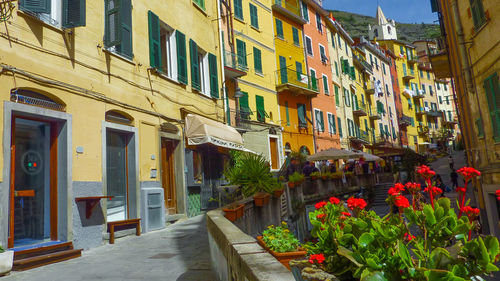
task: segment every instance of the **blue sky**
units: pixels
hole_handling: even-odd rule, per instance
[[[377,2],[381,7],[386,17],[393,19],[398,22],[407,23],[436,23],[437,17],[437,13],[432,13],[430,5],[430,0],[323,0],[323,5],[324,9],[345,11],[375,17],[377,6]]]

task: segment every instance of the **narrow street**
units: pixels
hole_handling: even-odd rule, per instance
[[[138,236],[130,236],[118,239],[113,246],[109,244],[82,252],[82,257],[63,262],[45,266],[22,272],[12,272],[10,276],[2,277],[2,281],[18,280],[27,281],[46,281],[63,280],[67,281],[94,280],[147,280],[210,281],[215,280],[210,269],[208,240],[207,236],[205,215],[201,215],[190,219],[167,226],[164,230],[156,231]]]

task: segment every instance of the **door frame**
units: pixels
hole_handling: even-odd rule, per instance
[[[175,181],[176,191],[176,200],[177,214],[187,214],[187,192],[185,174],[185,169],[186,165],[185,158],[185,144],[180,134],[180,130],[176,132],[168,132],[160,130],[158,136],[158,149],[159,161],[162,161],[161,156],[161,139],[164,138],[171,141],[178,142],[174,150],[174,162],[178,164],[174,166]],[[161,169],[160,170],[160,186],[161,184]],[[169,215],[166,213],[167,220],[169,219]],[[159,163],[160,167],[161,167],[161,163]]]
[[[70,236],[69,231],[69,227],[72,222],[72,217],[70,214],[72,192],[71,188],[72,182],[72,115],[64,112],[23,104],[8,101],[4,101],[3,106],[4,111],[3,130],[3,151],[4,155],[2,188],[0,190],[0,213],[5,214],[4,216],[0,216],[0,226],[5,226],[0,228],[0,243],[6,245],[10,248],[9,240],[10,226],[11,184],[12,164],[11,157],[6,155],[11,155],[12,123],[14,117],[22,117],[28,119],[34,119],[57,123],[58,130],[57,143],[58,144],[53,153],[57,156],[55,163],[51,164],[56,171],[55,176],[51,179],[51,183],[55,185],[56,200],[54,209],[51,209],[51,218],[54,211],[57,213],[55,222],[51,228],[51,234],[56,232],[56,237],[50,237],[63,241],[67,241]]]
[[[161,174],[161,184],[164,191],[164,201],[165,209],[168,215],[173,215],[169,212],[173,208],[174,214],[178,213],[177,212],[177,193],[176,189],[175,160],[175,150],[177,141],[165,138],[160,138],[161,151],[160,160]],[[170,207],[168,201],[170,196],[172,200],[171,204],[174,206]]]

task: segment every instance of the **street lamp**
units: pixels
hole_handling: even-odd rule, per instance
[[[234,95],[235,100],[235,104],[236,110],[235,108],[236,114],[235,118],[236,124],[236,126],[239,126],[240,124],[240,120],[239,103],[239,98],[243,97],[244,96],[239,87],[236,87]]]

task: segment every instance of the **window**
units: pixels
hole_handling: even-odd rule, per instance
[[[318,88],[317,83],[316,74],[315,70],[311,68],[310,70],[311,80],[311,86],[313,90],[317,90]]]
[[[423,72],[420,68],[419,73],[421,78],[422,77],[423,79]]]
[[[322,27],[321,16],[319,12],[316,12],[316,22],[318,31],[322,33]]]
[[[389,97],[390,94],[388,86],[388,84],[385,84],[386,93]]]
[[[281,20],[277,19],[276,20],[276,33],[278,38],[283,39],[284,39],[283,28],[283,24]]]
[[[236,39],[237,55],[237,57],[238,65],[242,66],[245,68],[247,68],[247,60],[246,47],[246,43],[238,39]]]
[[[297,106],[297,110],[299,125],[299,127],[303,128],[307,127],[306,114],[306,106],[303,104],[298,103]]]
[[[292,27],[292,32],[294,44],[297,46],[300,46],[300,42],[299,33],[298,29],[294,27]]]
[[[400,46],[400,56],[401,54],[404,55],[404,50],[403,46]]]
[[[386,70],[385,65],[386,64],[382,63],[383,71],[384,75],[386,75]]]
[[[328,112],[327,111],[327,116],[329,128],[329,133],[332,134],[336,134],[336,129],[335,116],[332,114]]]
[[[446,96],[446,104],[449,105],[450,104],[449,100],[449,96]]]
[[[296,71],[298,75],[300,75],[302,74],[302,65],[301,63],[296,61]],[[296,76],[298,77],[300,76]]]
[[[403,72],[404,76],[407,76],[407,72],[406,65],[405,63],[402,64],[403,68]]]
[[[341,37],[339,33],[337,33],[338,43],[340,49],[342,49],[342,42]]]
[[[310,37],[306,36],[306,48],[307,54],[313,56],[312,41]]]
[[[301,1],[301,8],[302,16],[308,23],[309,21],[308,8],[306,3],[303,1]]]
[[[257,7],[254,5],[250,3],[249,6],[250,10],[251,26],[252,26],[258,29],[259,27],[258,20],[258,16]]]
[[[445,84],[447,83],[443,84],[445,92],[446,90],[447,92],[447,84]]]
[[[338,65],[338,64],[335,60],[335,71],[337,76],[339,76]]]
[[[484,133],[483,126],[481,118],[477,118],[479,119],[476,119],[475,124],[476,122],[476,126],[478,130],[478,137],[484,137]]]
[[[430,76],[430,72],[428,71],[426,71],[427,75],[427,79],[431,79]]]
[[[424,101],[424,107],[427,108],[428,108],[428,101]]]
[[[437,89],[438,90],[440,90],[440,83],[438,82],[436,83]]]
[[[191,80],[192,88],[206,95],[210,95],[210,83],[209,68],[208,53],[203,50],[198,46],[194,40],[190,39],[189,43],[190,47],[190,52],[191,74]]]
[[[111,51],[115,52],[128,58],[133,58],[132,47],[132,11],[131,0],[115,1],[117,0],[107,0],[105,3],[105,38],[104,43],[106,48]],[[40,2],[45,2],[46,0]]]
[[[421,84],[421,88],[425,96],[426,91],[425,86],[424,84]]]
[[[375,64],[377,71],[379,69],[378,60],[375,56]]]
[[[429,85],[429,92],[432,97],[433,95],[433,89],[431,85]]]
[[[491,125],[493,128],[493,136],[497,142],[500,141],[500,101],[499,103],[500,97],[500,88],[498,84],[498,72],[485,79],[483,84],[486,95],[486,99],[488,103],[488,107],[490,111]]]
[[[239,98],[239,103],[241,118],[245,120],[248,120],[253,113],[249,107],[249,100],[248,93],[244,92],[242,92],[242,97]]]
[[[205,0],[193,0],[193,2],[203,10],[205,10]]]
[[[258,48],[254,47],[253,49],[254,61],[254,66],[255,72],[261,74],[263,73],[262,70],[261,51]]]
[[[482,0],[470,0],[470,8],[472,16],[475,29],[477,30],[481,27],[482,27],[486,20],[484,9],[482,4]]]
[[[340,117],[337,117],[337,121],[338,127],[339,135],[342,139],[343,136],[342,127],[342,125]]]
[[[327,94],[329,94],[328,79],[327,76],[323,74],[322,76],[323,80],[323,85],[325,94],[329,95]]]
[[[285,101],[285,105],[286,121],[286,125],[289,126],[290,126],[290,121],[289,110],[288,101]]]
[[[65,0],[46,0],[28,1],[19,1],[19,9],[23,11],[28,12],[33,16],[46,23],[57,27],[68,28],[78,27],[86,25],[86,0],[75,0],[71,1]],[[121,12],[119,3],[115,3],[118,1],[106,0],[106,6],[111,5],[109,9],[105,10],[113,9],[114,16],[111,18],[117,20],[116,15]],[[120,6],[126,9],[128,3],[123,3],[125,4]],[[120,29],[120,23],[117,22],[118,26],[115,28]]]
[[[327,63],[328,59],[325,53],[325,49],[320,43],[319,47],[321,60],[323,63]]]
[[[377,37],[378,37],[378,30],[376,27],[374,31],[374,36]]]
[[[339,87],[336,85],[334,85],[335,93],[335,97],[336,105],[338,106],[340,105],[339,98]]]
[[[314,110],[315,114],[315,119],[316,129],[320,132],[324,132],[324,119],[323,112],[317,109]]]
[[[442,98],[442,96],[439,96],[439,103],[442,104],[443,103]]]
[[[186,41],[185,36],[182,32],[176,31],[176,40],[177,62],[177,80],[182,83],[186,85],[187,85],[187,62],[186,45]]]
[[[347,41],[344,41],[346,50],[346,55],[349,56],[349,49],[347,43]]]
[[[235,18],[240,19],[238,20],[243,20],[243,15],[242,0],[234,0],[234,14]]]
[[[351,104],[350,99],[350,94],[348,90],[343,87],[344,95],[345,105],[349,107],[350,107]]]
[[[264,103],[264,99],[262,96],[258,95],[256,95],[256,102],[257,116],[257,120],[261,122],[265,122],[266,117],[270,117],[269,116],[265,110]]]
[[[160,20],[155,14],[148,10],[149,37],[150,66],[156,69],[163,74],[172,79],[177,79],[177,58],[176,41],[175,30]]]
[[[333,32],[329,33],[331,34],[331,37],[332,47],[335,48],[335,37]]]

